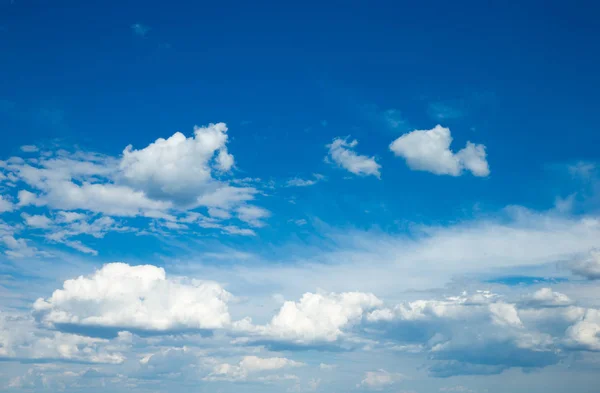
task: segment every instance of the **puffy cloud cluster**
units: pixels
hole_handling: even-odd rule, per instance
[[[268,340],[291,342],[297,344],[306,344],[334,342],[344,335],[344,330],[361,321],[363,316],[366,312],[382,305],[382,301],[372,294],[356,292],[337,293],[305,293],[298,302],[286,301],[278,312],[267,325],[253,326],[249,320],[236,323],[238,329],[257,335]]]
[[[279,370],[285,368],[305,366],[303,365],[305,364],[281,357],[263,358],[255,356],[246,356],[237,364],[222,363],[215,366],[213,371],[207,377],[203,378],[208,381],[217,381],[221,380],[232,381],[240,381],[247,380],[250,375],[257,374],[262,372]]]
[[[578,320],[575,324],[569,327],[566,332],[566,345],[571,348],[575,349],[591,351],[600,351],[600,310],[596,309],[587,309],[582,318]]]
[[[65,281],[62,289],[57,290],[47,299],[39,298],[33,306],[38,318],[44,323],[53,325],[112,328],[120,330],[131,329],[146,331],[161,331],[195,329],[216,329],[225,327],[231,322],[227,304],[232,296],[217,283],[173,278],[168,278],[164,269],[150,265],[132,266],[122,263],[111,263],[104,266],[91,275]]]
[[[490,292],[479,292],[469,296],[465,294],[440,300],[420,300],[399,304],[392,308],[380,308],[369,313],[366,318],[377,332],[388,340],[405,344],[419,344],[435,361],[428,369],[433,376],[444,377],[460,374],[495,374],[512,367],[535,368],[547,366],[558,362],[565,350],[580,350],[593,351],[600,350],[600,322],[598,310],[573,306],[571,300],[565,295],[547,288],[542,288],[514,303],[508,302]]]
[[[0,358],[22,362],[47,360],[78,363],[132,364],[129,359],[138,359],[128,377],[145,381],[175,379],[188,381],[235,382],[252,382],[270,384],[293,383],[291,390],[307,391],[319,388],[321,380],[309,380],[281,371],[303,366],[298,375],[311,368],[332,378],[338,369],[325,363],[305,364],[280,355],[264,355],[265,347],[272,350],[318,348],[323,350],[351,348],[384,355],[387,351],[407,353],[425,360],[430,375],[438,377],[497,374],[514,367],[530,370],[556,364],[573,351],[600,352],[600,310],[578,306],[569,296],[549,288],[539,288],[529,293],[510,297],[487,291],[480,291],[442,298],[425,298],[388,305],[372,294],[363,292],[306,293],[298,301],[286,301],[270,320],[262,325],[253,325],[250,319],[232,323],[227,306],[232,296],[218,284],[181,277],[169,277],[162,268],[150,265],[132,266],[121,263],[107,264],[93,274],[68,280],[48,298],[36,300],[33,309],[39,325],[31,318],[0,315]],[[348,382],[362,390],[383,390],[404,379],[404,375],[380,369]],[[26,375],[14,385],[30,386],[36,375]],[[214,330],[214,334],[202,338],[197,334],[206,329]],[[240,361],[229,361],[234,350]],[[220,355],[209,357],[211,351]]]
[[[140,150],[128,145],[120,157],[80,151],[25,149],[32,157],[13,157],[0,163],[0,181],[4,182],[6,194],[0,195],[0,213],[23,209],[46,208],[44,214],[24,212],[21,217],[27,229],[47,232],[46,239],[91,254],[98,254],[96,250],[82,243],[76,236],[84,234],[99,237],[82,230],[82,223],[94,220],[96,224],[114,217],[121,217],[125,220],[140,216],[151,220],[148,231],[159,232],[163,229],[174,231],[188,231],[192,225],[235,235],[255,235],[254,230],[242,226],[262,227],[271,213],[265,209],[248,204],[259,192],[256,186],[240,185],[230,177],[235,158],[227,150],[228,130],[224,122],[195,128],[193,136],[187,137],[179,132],[166,139],[160,138]],[[39,255],[14,242],[6,248],[22,250],[11,252],[12,258]],[[114,225],[109,225],[95,234],[125,229],[113,221]],[[221,211],[219,215],[203,216],[200,210]]]
[[[327,145],[329,151],[326,160],[330,161],[356,175],[364,176],[373,175],[380,179],[380,171],[381,165],[377,163],[374,157],[370,157],[356,153],[354,149],[358,144],[358,140],[355,140],[348,142],[347,138],[335,138],[331,144]]]
[[[94,338],[86,336],[45,330],[37,328],[33,320],[26,316],[10,314],[0,312],[0,360],[13,360],[26,362],[35,360],[40,361],[61,361],[91,363],[101,363],[118,364],[124,362],[125,356],[120,352],[127,349],[127,343],[123,341],[127,334],[121,333],[113,340]]]
[[[381,390],[403,379],[403,375],[398,373],[391,373],[383,369],[375,371],[370,371],[365,373],[365,378],[356,386],[359,388],[365,388],[371,390]]]
[[[414,170],[425,171],[440,175],[460,176],[465,170],[470,171],[473,175],[483,177],[488,176],[490,172],[486,157],[485,145],[468,142],[465,147],[455,154],[450,148],[452,137],[449,129],[438,125],[430,130],[415,130],[403,135],[391,143],[389,148],[395,155],[404,158],[408,166]]]

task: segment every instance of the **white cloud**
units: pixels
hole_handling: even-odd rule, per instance
[[[488,292],[479,292],[470,296],[466,294],[441,300],[419,300],[400,304],[392,308],[375,309],[366,319],[385,332],[385,336],[394,341],[402,343],[420,343],[435,361],[428,369],[434,376],[446,376],[476,373],[499,373],[510,367],[535,368],[547,366],[559,362],[559,349],[556,345],[558,339],[552,336],[552,326],[558,322],[544,322],[544,316],[533,307],[548,307],[537,303],[523,303],[523,309],[517,304],[503,301],[501,297]],[[541,291],[527,297],[538,299],[558,298]],[[565,314],[557,319],[567,318],[569,314]],[[566,319],[563,323],[570,324]],[[578,342],[586,340],[580,338]]]
[[[322,363],[320,363],[319,367],[321,370],[330,371],[335,369],[336,367],[337,369],[337,365],[328,364]]]
[[[140,368],[133,376],[151,379],[162,379],[172,377],[188,371],[192,373],[197,373],[197,366],[199,362],[198,354],[189,348],[185,347],[171,347],[163,348],[156,352],[144,356],[139,362]]]
[[[0,312],[0,358],[13,359],[19,361],[42,360],[60,360],[64,361],[120,364],[126,359],[120,352],[124,347],[118,343],[118,339],[112,340],[101,339],[66,333],[47,331],[38,329],[30,318],[17,315],[12,315]]]
[[[587,257],[581,258],[576,259],[568,265],[571,271],[575,274],[586,278],[592,280],[600,279],[600,250],[594,250],[596,249],[590,251]]]
[[[14,210],[14,205],[11,201],[7,200],[4,196],[0,195],[0,213],[7,212]]]
[[[260,184],[260,179],[225,180],[224,176],[234,167],[234,158],[227,150],[227,127],[223,122],[194,128],[194,136],[187,138],[179,132],[167,139],[160,138],[139,151],[128,145],[120,158],[79,150],[72,152],[61,150],[38,152],[37,157],[26,159],[15,157],[0,162],[3,177],[13,182],[15,195],[0,196],[0,213],[21,208],[26,211],[22,216],[28,227],[43,229],[47,240],[60,243],[84,253],[98,255],[97,251],[72,237],[83,234],[100,238],[110,231],[129,231],[141,233],[161,232],[166,236],[169,231],[190,232],[201,228],[217,230],[227,235],[255,236],[256,232],[247,226],[262,227],[270,212],[257,206],[247,205],[260,191],[254,187],[232,185],[245,183]],[[10,250],[4,252],[12,257],[32,257],[41,254],[32,247],[27,247],[27,241],[12,235],[1,242]],[[132,227],[125,226],[125,218],[144,217],[151,221],[148,229],[139,230],[139,221]],[[47,211],[42,214],[26,210],[28,206],[45,207]],[[123,217],[123,222],[105,223],[112,217]],[[194,209],[206,208],[207,217]],[[240,219],[244,224],[236,226],[231,220]],[[98,213],[105,217],[90,221]],[[96,229],[92,226],[103,223],[108,224]],[[196,219],[190,220],[191,215],[196,215]]]
[[[390,128],[397,129],[402,129],[407,128],[408,122],[404,118],[399,110],[393,109],[389,109],[383,112],[383,116],[384,120]]]
[[[356,386],[360,388],[365,388],[371,390],[381,390],[403,379],[404,378],[402,374],[388,372],[383,369],[376,371],[370,371],[365,373],[365,378]]]
[[[315,185],[318,181],[310,179],[292,178],[285,183],[289,187],[303,187]]]
[[[525,304],[538,307],[558,307],[571,305],[573,302],[568,296],[559,292],[554,292],[551,288],[545,287],[547,288],[541,288],[525,299]]]
[[[245,228],[240,228],[236,226],[229,225],[227,226],[220,227],[224,233],[231,234],[231,235],[250,236],[256,236],[256,232],[251,229]]]
[[[258,193],[258,189],[251,187],[235,187],[224,185],[199,197],[197,201],[198,206],[211,207],[225,209],[230,209],[234,206],[242,204],[244,202],[254,199],[254,195]]]
[[[167,201],[161,201],[149,199],[143,192],[133,190],[128,187],[111,184],[99,184],[85,183],[78,185],[72,182],[60,182],[62,183],[53,184],[47,195],[40,198],[53,208],[69,210],[82,209],[105,214],[119,216],[131,216],[142,215],[148,211],[163,211],[172,207],[171,203]]]
[[[167,139],[160,138],[142,150],[134,150],[131,145],[125,149],[119,167],[125,182],[136,189],[144,192],[149,198],[172,201],[177,204],[186,205],[194,205],[200,196],[215,189],[218,184],[212,177],[213,170],[228,171],[233,167],[233,157],[227,151],[227,127],[223,122],[202,127],[195,127],[193,137],[187,138],[180,131]]]
[[[375,158],[357,154],[354,150],[359,141],[355,140],[348,142],[347,138],[335,138],[331,144],[327,145],[329,153],[326,159],[331,160],[336,164],[354,174],[364,176],[373,175],[380,179],[380,171],[381,165],[376,162]]]
[[[39,149],[37,146],[33,145],[24,145],[20,147],[20,150],[26,153],[33,153],[39,151]]]
[[[44,229],[50,227],[52,223],[51,219],[44,215],[30,215],[26,213],[22,213],[21,216],[25,221],[26,225],[33,228],[39,228]]]
[[[291,367],[298,367],[303,366],[305,364],[285,358],[278,357],[266,358],[262,358],[255,356],[246,356],[236,365],[223,363],[216,366],[211,374],[204,378],[205,380],[212,381],[226,380],[227,381],[242,381],[247,379],[250,375],[266,371],[273,371]]]
[[[150,265],[132,266],[122,263],[111,263],[104,266],[88,277],[81,276],[64,282],[63,289],[56,290],[49,299],[38,299],[34,305],[34,309],[39,318],[46,324],[60,324],[155,331],[165,331],[181,329],[215,329],[227,326],[230,322],[227,302],[233,297],[217,283],[168,278],[163,269]]]
[[[247,206],[242,206],[236,209],[238,219],[249,224],[250,226],[257,227],[261,227],[265,225],[263,221],[260,220],[270,217],[271,213],[267,210],[256,206],[246,205]]]
[[[60,211],[57,213],[57,217],[56,221],[60,223],[70,223],[76,221],[84,220],[87,216],[85,214],[81,213],[65,211]]]
[[[397,156],[403,157],[411,169],[430,172],[439,175],[460,176],[464,170],[468,170],[474,175],[483,177],[489,175],[489,169],[484,145],[478,145],[468,142],[465,148],[455,154],[450,149],[452,138],[448,128],[438,125],[430,130],[416,130],[403,135],[391,143],[390,150]]]
[[[304,344],[332,342],[344,335],[344,329],[360,321],[364,313],[382,304],[380,300],[372,294],[355,292],[348,292],[340,294],[330,293],[305,293],[299,302],[286,301],[278,312],[266,326],[252,326],[250,321],[243,321],[238,324],[238,329],[252,333],[271,340],[280,341],[288,341],[298,344]]]
[[[208,208],[208,213],[211,217],[219,219],[227,219],[231,218],[231,213],[226,210],[213,207],[209,207],[211,208]]]
[[[11,258],[24,258],[40,256],[48,256],[49,254],[43,251],[38,250],[37,248],[29,245],[27,240],[22,238],[16,238],[11,234],[6,234],[0,238],[0,242],[6,247],[5,254]]]
[[[568,347],[579,350],[596,351],[600,351],[600,310],[594,309],[588,309],[582,319],[567,329],[566,333],[565,342]]]
[[[41,204],[42,203],[38,203],[38,198],[36,194],[26,190],[20,190],[18,193],[18,206],[22,206],[35,205]]]

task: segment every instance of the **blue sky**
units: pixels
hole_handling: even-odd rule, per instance
[[[599,107],[597,61],[597,6],[591,2],[531,2],[496,5],[471,2],[280,3],[105,2],[4,0],[0,2],[0,133],[0,388],[10,392],[29,391],[367,392],[593,392],[600,364],[600,243],[600,196],[595,108]]]

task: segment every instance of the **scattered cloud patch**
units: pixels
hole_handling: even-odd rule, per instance
[[[245,381],[254,374],[256,374],[267,371],[274,371],[286,368],[290,368],[303,366],[305,364],[281,357],[266,358],[262,358],[255,356],[246,356],[236,365],[225,363],[220,364],[215,367],[211,374],[204,378],[206,381]],[[267,381],[280,378],[264,377],[257,380]]]
[[[586,257],[576,259],[572,262],[568,266],[573,273],[591,280],[596,280],[600,279],[600,250],[591,250]]]
[[[486,157],[485,146],[467,142],[466,147],[454,154],[450,148],[452,138],[449,129],[438,125],[430,130],[416,130],[403,135],[391,143],[390,150],[397,156],[404,158],[408,166],[414,170],[431,172],[437,175],[444,175],[459,176],[466,170],[476,176],[483,177],[488,176],[490,172]]]
[[[39,150],[39,148],[35,145],[24,145],[20,147],[21,152],[30,153],[38,152]]]
[[[253,227],[262,227],[266,224],[262,220],[267,218],[271,216],[271,214],[268,210],[255,206],[247,205],[239,207],[236,211],[238,219],[248,224]]]
[[[375,158],[357,154],[354,150],[358,143],[357,139],[349,142],[347,138],[335,138],[331,144],[327,145],[329,152],[326,160],[334,163],[338,166],[347,170],[355,175],[364,176],[369,176],[371,175],[380,178],[381,176],[380,171],[381,165],[376,162]]]
[[[378,370],[366,372],[364,379],[356,386],[359,388],[364,388],[370,390],[381,390],[390,386],[404,378],[402,374],[395,373],[391,373],[383,369]]]
[[[388,127],[393,129],[402,131],[408,129],[409,125],[408,121],[404,118],[401,112],[395,109],[390,109],[383,112],[383,118]]]

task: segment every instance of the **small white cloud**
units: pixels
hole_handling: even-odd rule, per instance
[[[240,207],[236,209],[238,219],[254,227],[262,227],[266,224],[261,220],[271,216],[271,213],[267,210],[256,206],[246,205]]]
[[[26,213],[22,213],[21,216],[25,221],[26,225],[33,228],[39,228],[44,229],[49,228],[52,224],[52,220],[46,216],[42,214],[43,215],[30,215]]]
[[[289,187],[305,187],[314,185],[321,181],[325,179],[325,176],[324,176],[320,174],[316,173],[314,174],[313,175],[314,179],[306,179],[298,178],[298,177],[290,179],[286,182],[286,186]]]
[[[597,164],[592,162],[580,161],[573,164],[567,166],[567,168],[572,177],[586,180],[590,178],[597,168]]]
[[[209,209],[208,207],[208,213],[211,217],[219,219],[227,219],[231,218],[231,213],[226,210],[214,207],[210,207]]]
[[[229,226],[225,226],[221,227],[222,231],[225,233],[233,235],[250,236],[256,236],[256,232],[251,229],[247,228],[240,228],[236,226],[228,225]]]
[[[24,145],[20,147],[20,150],[26,153],[31,153],[38,152],[39,150],[39,148],[37,146],[33,145]]]
[[[539,307],[553,307],[568,306],[573,303],[571,299],[566,295],[559,292],[554,291],[550,288],[541,288],[535,292],[531,295],[525,298],[525,304],[530,306]]]
[[[14,209],[14,204],[5,197],[1,195],[0,196],[0,213],[13,211]]]
[[[286,184],[289,187],[303,187],[315,185],[317,182],[316,180],[308,179],[294,178],[289,180],[288,180]]]
[[[407,121],[403,117],[400,111],[393,109],[388,109],[383,114],[383,118],[385,122],[390,128],[394,129],[398,129],[402,130],[408,127]]]
[[[328,371],[333,370],[338,367],[337,366],[337,365],[328,364],[322,363],[320,363],[319,368],[322,370]]]
[[[355,140],[348,142],[347,138],[335,138],[331,144],[327,145],[329,153],[325,160],[330,160],[339,166],[354,174],[362,176],[367,176],[372,175],[380,179],[380,171],[381,165],[376,162],[375,158],[357,154],[354,150],[359,141]]]
[[[588,309],[582,319],[567,329],[565,336],[565,345],[570,348],[577,350],[594,351],[600,351],[600,310],[594,309]]]
[[[485,177],[490,173],[484,145],[478,145],[468,142],[465,148],[455,154],[450,149],[452,138],[448,128],[438,125],[430,130],[416,130],[401,136],[390,144],[390,150],[397,156],[403,157],[410,168],[414,170],[425,171],[440,175],[460,176],[464,170],[468,170],[475,176]]]
[[[81,213],[66,211],[60,211],[57,213],[57,217],[56,221],[60,223],[69,223],[86,219],[87,216],[85,214]]]
[[[18,206],[39,205],[39,200],[37,195],[29,191],[25,190],[20,190],[18,193]]]
[[[402,380],[404,378],[402,374],[386,372],[388,371],[381,369],[377,371],[370,371],[365,373],[365,378],[356,386],[359,388],[365,388],[371,390],[381,390],[397,382]]]
[[[262,358],[255,356],[246,356],[236,365],[224,363],[215,366],[211,374],[204,378],[204,380],[211,381],[243,381],[248,379],[248,377],[254,374],[266,371],[273,371],[291,367],[299,367],[305,364],[285,358],[278,357],[268,358]],[[263,376],[262,381],[266,381]],[[271,380],[274,378],[269,378],[266,380]]]

